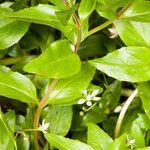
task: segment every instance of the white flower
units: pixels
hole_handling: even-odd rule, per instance
[[[98,88],[97,90],[96,88],[93,92],[88,94],[88,91],[87,90],[83,91],[83,98],[82,98],[79,100],[78,100],[77,104],[82,104],[86,103],[87,106],[92,106],[92,101],[98,101],[102,98],[96,96],[99,92]]]
[[[48,130],[49,124],[50,123],[45,123],[45,119],[42,121],[42,125],[39,126],[38,130],[44,132],[42,133],[46,133],[47,128]]]

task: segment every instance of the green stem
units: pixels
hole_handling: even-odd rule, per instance
[[[111,24],[112,24],[112,20],[111,22],[110,20],[106,22],[97,27],[93,29],[88,32],[88,36],[89,36],[103,29]]]
[[[77,53],[78,49],[79,49],[82,36],[81,25],[80,20],[76,14],[75,11],[72,16],[73,19],[77,27],[77,40],[75,45],[75,49],[74,53]],[[62,0],[61,3],[62,1],[64,5],[69,9],[71,8],[71,7],[68,2],[67,0]]]
[[[138,93],[138,91],[136,88],[134,91],[129,97],[125,103],[120,113],[116,124],[115,133],[115,138],[117,138],[119,136],[122,123],[123,119],[128,108],[131,103]]]
[[[113,23],[113,21],[110,21],[110,20],[106,22],[93,29],[88,32],[88,36],[89,36],[103,29]],[[129,7],[131,4],[130,2],[122,8],[121,11],[118,12],[116,16],[117,19],[119,19],[122,15]]]
[[[12,65],[20,62],[24,60],[27,56],[27,55],[24,56],[12,58],[8,58],[2,59],[0,61],[0,65]]]
[[[38,128],[40,116],[42,110],[45,106],[50,94],[51,94],[54,88],[58,81],[59,80],[54,79],[56,80],[53,80],[48,90],[39,104],[34,117],[34,129],[39,129]],[[36,130],[34,133],[34,142],[36,150],[40,150],[40,148],[38,140],[38,131]]]

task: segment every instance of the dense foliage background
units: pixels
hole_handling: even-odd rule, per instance
[[[0,150],[40,150],[52,150],[56,149],[65,150],[120,150],[129,149],[148,150],[150,143],[150,42],[150,1],[146,0],[0,0],[0,104]]]

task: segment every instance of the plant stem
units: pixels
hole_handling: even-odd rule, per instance
[[[120,113],[116,124],[115,133],[115,138],[117,138],[119,136],[122,123],[123,119],[128,108],[131,103],[138,93],[138,89],[135,89],[134,91],[129,97],[126,101]]]
[[[106,22],[93,29],[88,32],[88,36],[89,36],[103,29],[111,24],[112,24],[112,20],[111,22],[110,20]]]
[[[121,9],[122,10],[118,12],[116,16],[117,19],[119,19],[126,10],[130,7],[131,3],[131,2],[128,3]]]
[[[1,59],[0,62],[1,65],[10,65],[18,63],[24,60],[27,56],[27,55],[23,56],[13,58],[9,58]]]
[[[36,111],[34,119],[34,128],[37,129],[39,124],[40,115],[42,110],[45,106],[48,98],[49,98],[49,96],[53,90],[58,81],[58,80],[55,79],[51,84],[47,92],[39,104],[39,105]],[[76,14],[74,12],[73,16],[74,22],[75,22],[77,26],[78,31],[77,35],[78,33],[77,41],[75,45],[75,49],[74,53],[77,53],[77,51],[80,45],[81,37],[81,30],[80,21]],[[40,150],[40,148],[38,140],[38,131],[35,131],[34,134],[34,142],[36,150]],[[67,1],[65,0],[61,1],[64,3],[67,8],[71,8],[70,7]]]
[[[73,52],[77,53],[78,49],[79,49],[82,36],[81,26],[80,21],[76,14],[74,12],[73,17],[77,26],[77,40],[75,46],[75,51]]]
[[[80,20],[76,14],[75,11],[72,16],[73,19],[77,27],[77,41],[76,41],[74,53],[77,53],[78,49],[79,49],[82,36],[81,25]],[[62,0],[62,1],[67,8],[70,9],[71,8],[68,2],[66,1],[68,0]]]
[[[93,29],[88,32],[88,36],[89,36],[99,31],[113,23],[114,22],[110,20],[106,22]],[[116,16],[117,19],[119,19],[124,12],[128,9],[131,4],[130,2],[122,8],[121,11],[118,12]]]
[[[48,91],[46,93],[43,98],[40,102],[35,114],[34,119],[34,129],[38,129],[39,122],[40,116],[42,110],[45,106],[50,94],[51,94],[54,88],[58,81],[59,80],[54,79],[49,87]],[[40,148],[38,140],[38,131],[35,131],[34,134],[34,142],[36,150],[40,150]]]

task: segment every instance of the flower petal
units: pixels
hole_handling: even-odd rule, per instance
[[[100,90],[96,89],[91,93],[91,97],[95,97],[99,92],[99,91]]]
[[[77,104],[81,104],[85,103],[86,100],[85,99],[81,99],[77,101]]]
[[[100,97],[93,97],[93,99],[91,100],[98,101],[102,98]]]

